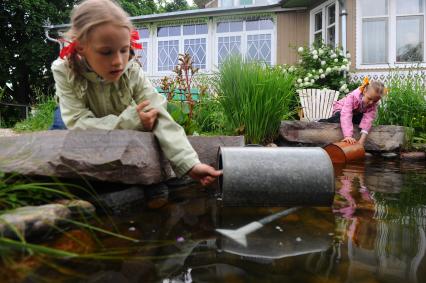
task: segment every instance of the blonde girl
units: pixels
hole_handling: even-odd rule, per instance
[[[204,185],[211,184],[221,173],[210,166],[200,163],[197,155],[188,141],[183,129],[172,119],[166,109],[166,100],[158,94],[138,63],[131,57],[132,49],[141,47],[137,41],[138,37],[127,15],[118,4],[110,0],[84,0],[73,9],[71,17],[71,27],[66,35],[69,44],[62,50],[59,58],[52,63],[52,68],[56,89],[56,94],[59,99],[60,113],[67,129],[102,129],[106,130],[121,129],[151,131],[156,136],[163,151],[172,164],[174,170],[179,177],[188,174],[193,178],[198,179]]]

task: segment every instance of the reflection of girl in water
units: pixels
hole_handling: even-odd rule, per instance
[[[356,168],[356,172],[346,169],[342,176],[340,178],[341,186],[337,193],[338,193],[338,197],[334,203],[333,212],[336,213],[343,218],[342,221],[346,222],[345,227],[340,233],[344,233],[357,244],[356,236],[358,229],[357,229],[361,223],[363,217],[356,216],[356,213],[364,210],[372,210],[374,205],[373,200],[368,190],[364,185],[364,177],[363,172]]]

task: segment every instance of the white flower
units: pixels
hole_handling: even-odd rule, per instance
[[[346,69],[346,65],[342,65],[340,68],[341,71],[345,71]]]
[[[301,64],[303,63],[303,59],[299,59],[298,63],[299,61],[299,64]]]
[[[349,89],[345,89],[344,91],[345,93],[349,93]]]
[[[319,69],[318,72],[319,74],[323,74],[324,73],[323,69]]]
[[[318,74],[317,76],[316,74],[314,77],[315,80],[318,80],[319,78]]]
[[[299,53],[303,53],[304,49],[303,47],[299,47],[298,50]]]
[[[324,79],[326,77],[325,74],[321,74],[320,77],[322,79]]]
[[[318,50],[319,55],[323,55],[324,53],[325,52],[321,49]]]
[[[309,84],[311,83],[308,82],[304,83],[305,88],[306,87],[311,85]]]
[[[347,84],[343,84],[340,89],[342,91],[348,90],[346,89],[348,88]]]
[[[330,73],[332,70],[329,66],[328,68],[327,66],[326,73]]]
[[[318,55],[318,51],[314,49],[312,52],[313,55]]]
[[[321,61],[321,65],[323,66],[326,65],[326,61]]]
[[[315,60],[317,60],[319,58],[318,55],[314,55],[313,58]]]
[[[303,82],[303,81],[300,77],[297,81],[299,84]]]
[[[293,72],[294,71],[294,67],[292,65],[289,69],[289,72]]]
[[[304,80],[306,82],[308,82],[310,79],[307,77],[305,77]]]
[[[310,79],[312,80],[310,81],[312,84],[316,82],[315,81],[314,79]]]
[[[334,62],[337,63],[338,61],[337,57],[335,60],[334,58]]]
[[[343,61],[344,63],[348,63],[348,59],[344,58]]]
[[[300,86],[298,87],[303,88],[304,86],[304,84],[302,83],[298,85]]]
[[[350,59],[351,58],[351,54],[349,53],[347,53],[346,56],[346,58]]]
[[[312,75],[313,74],[309,73],[308,72],[307,77],[311,78],[309,77],[312,77]]]
[[[335,71],[339,71],[341,69],[337,66],[334,66],[333,70]]]
[[[334,53],[332,53],[330,57],[332,59],[337,58],[337,55]]]

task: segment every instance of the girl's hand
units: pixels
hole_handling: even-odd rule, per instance
[[[342,141],[353,145],[354,144],[358,142],[352,137],[345,137]]]
[[[212,184],[215,180],[215,179],[221,175],[222,175],[222,171],[217,170],[214,168],[206,164],[196,164],[188,173],[188,175],[192,178],[196,180],[200,180],[200,183],[204,186],[206,186]]]
[[[139,114],[139,117],[143,126],[144,130],[148,131],[152,131],[155,125],[156,119],[157,121],[158,112],[156,109],[152,108],[148,110],[144,110],[144,108],[148,106],[150,103],[150,101],[146,100],[137,105],[136,109]]]

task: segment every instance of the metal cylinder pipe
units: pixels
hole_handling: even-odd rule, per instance
[[[334,172],[332,163],[327,153],[321,148],[294,148],[282,147],[276,148],[254,147],[220,147],[218,154],[218,169],[223,170],[223,174],[219,179],[219,188],[223,206],[331,206],[334,196]]]

